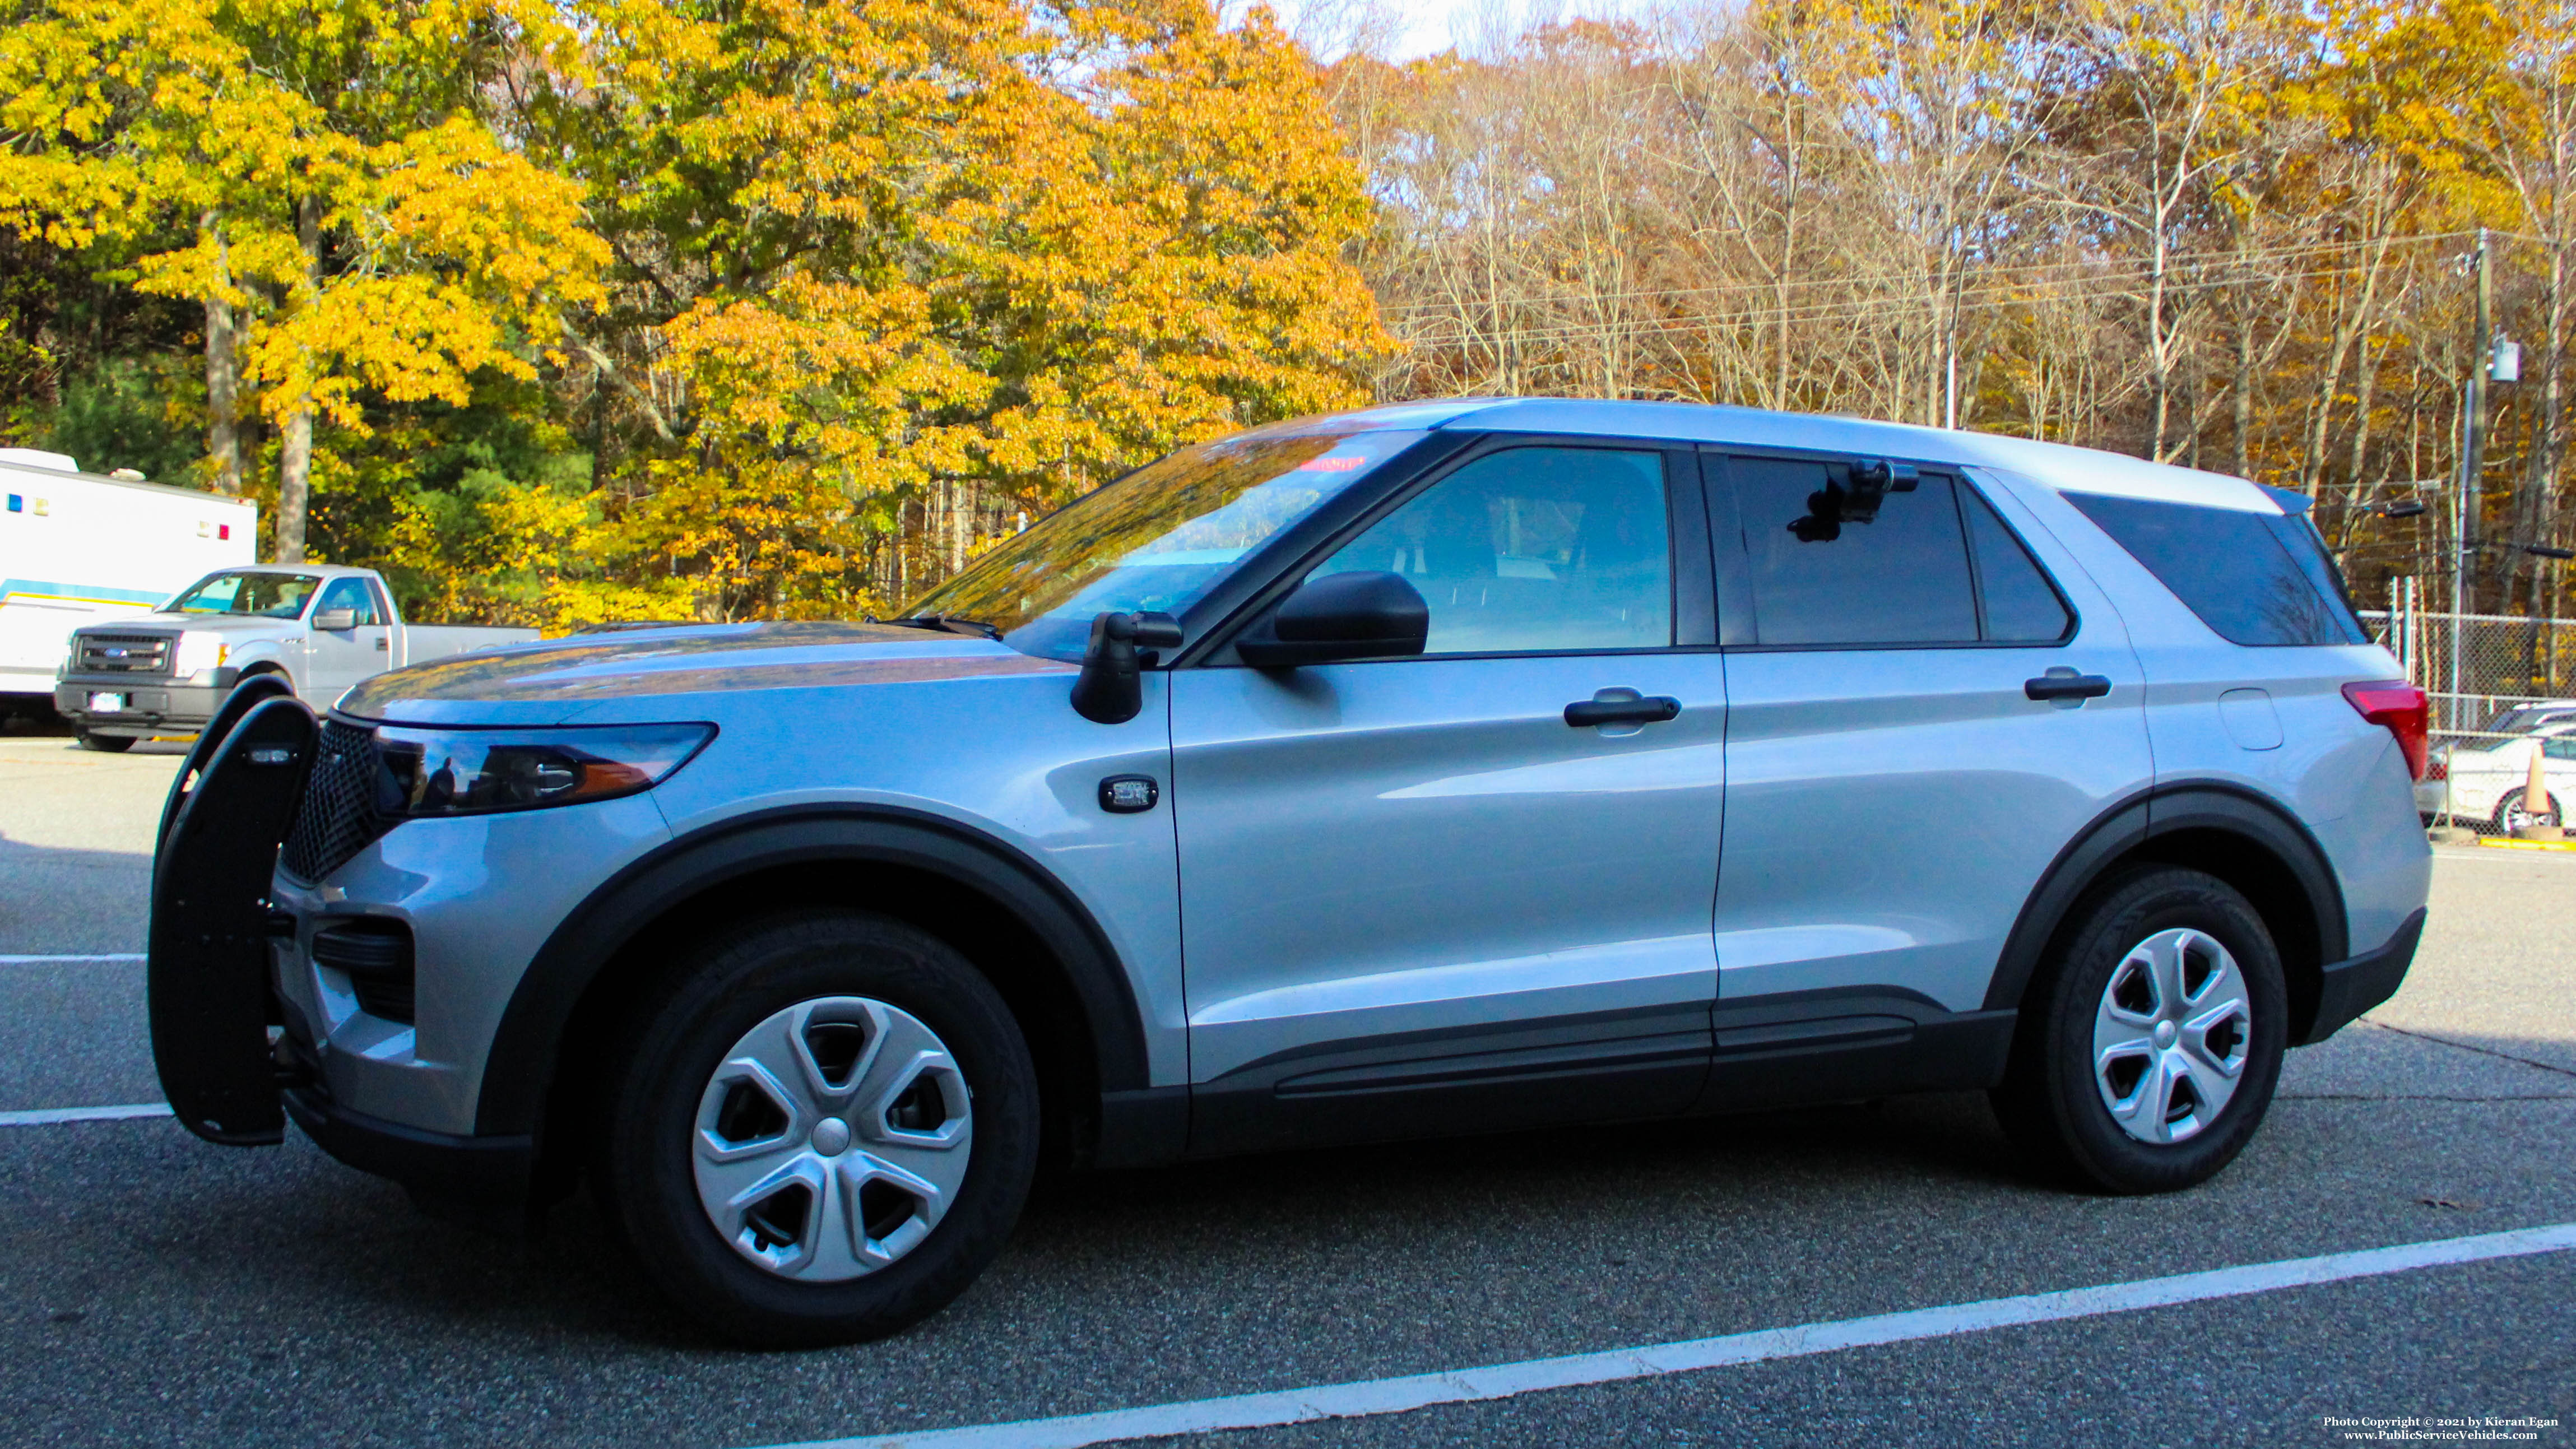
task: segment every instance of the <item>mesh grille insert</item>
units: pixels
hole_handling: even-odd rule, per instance
[[[374,731],[330,718],[322,725],[317,759],[307,783],[299,812],[284,844],[281,863],[295,876],[308,882],[321,879],[389,830],[397,820],[380,815],[375,808],[378,777],[384,773]]]

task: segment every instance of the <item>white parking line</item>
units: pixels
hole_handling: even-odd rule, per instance
[[[1538,1391],[1628,1380],[2261,1293],[2446,1265],[2576,1249],[2576,1222],[2513,1231],[2275,1262],[1868,1317],[1412,1376],[1377,1379],[1072,1416],[774,1446],[769,1449],[1070,1449],[1123,1439],[1270,1427],[1317,1420],[1396,1414],[1435,1405],[1500,1399]]]
[[[144,962],[147,958],[143,953],[87,953],[89,954],[0,955],[0,965],[19,964],[62,964],[86,962]]]
[[[0,1127],[53,1125],[78,1122],[122,1120],[171,1116],[172,1112],[168,1103],[148,1103],[65,1108],[0,1111]]]

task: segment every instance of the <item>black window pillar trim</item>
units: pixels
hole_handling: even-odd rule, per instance
[[[1143,1018],[1122,962],[1087,907],[1016,847],[943,817],[897,807],[819,804],[765,811],[718,823],[670,841],[619,871],[558,924],[513,991],[487,1060],[477,1108],[476,1135],[525,1135],[538,1130],[572,1013],[604,968],[651,924],[679,903],[723,881],[778,867],[831,862],[894,865],[935,873],[997,899],[1062,961],[1072,991],[1086,1013],[1099,1089],[1105,1094],[1136,1093],[1149,1085]]]

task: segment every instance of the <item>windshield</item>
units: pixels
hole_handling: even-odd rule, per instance
[[[937,613],[992,624],[1014,648],[1036,655],[1079,660],[1093,616],[1103,611],[1180,613],[1203,597],[1239,559],[1424,435],[1419,432],[1237,436],[1185,448],[1105,486],[1003,542],[961,575],[913,603],[907,614]]]
[[[213,575],[191,587],[163,608],[163,612],[233,614],[285,619],[297,618],[309,598],[322,581],[314,576],[256,572],[232,572]]]

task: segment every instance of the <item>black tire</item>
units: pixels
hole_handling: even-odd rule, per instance
[[[1036,1073],[1022,1034],[998,992],[962,955],[926,932],[890,918],[852,911],[815,911],[771,918],[710,940],[633,1020],[632,1048],[612,1075],[610,1119],[601,1166],[608,1209],[648,1276],[711,1330],[746,1346],[780,1348],[846,1343],[891,1334],[941,1309],[971,1283],[1003,1248],[1027,1197],[1037,1158],[1040,1116]],[[863,996],[902,1009],[933,1030],[955,1059],[972,1102],[973,1134],[963,1182],[931,1232],[899,1259],[857,1278],[815,1284],[782,1277],[745,1260],[711,1221],[693,1177],[692,1155],[702,1094],[726,1052],[769,1015],[801,1002],[836,996]]]
[[[2484,824],[2495,834],[2509,837],[2514,829],[2513,817],[2521,807],[2526,795],[2525,786],[2516,786],[2507,791],[2499,800],[2492,818]],[[2560,804],[2553,795],[2545,796],[2546,807],[2539,817],[2526,823],[2541,824],[2565,824]]]
[[[2145,867],[2108,880],[2077,907],[2054,958],[2044,961],[2026,996],[2005,1081],[1991,1094],[1998,1116],[2017,1145],[2051,1175],[2088,1189],[2115,1194],[2168,1192],[2194,1186],[2214,1176],[2239,1154],[2261,1123],[2276,1088],[2287,1038],[2286,991],[2277,948],[2259,915],[2240,893],[2213,876],[2177,867]],[[2251,1021],[2243,1064],[2233,1093],[2210,1122],[2182,1141],[2142,1142],[2118,1125],[2094,1076],[2094,1025],[2113,975],[2133,947],[2161,931],[2183,927],[2213,936],[2233,957],[2244,982]]]
[[[139,742],[135,737],[103,735],[81,730],[77,737],[77,744],[81,749],[110,753],[122,753],[130,750]]]

